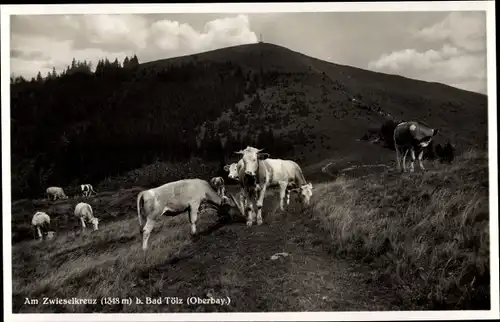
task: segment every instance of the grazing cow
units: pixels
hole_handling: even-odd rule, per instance
[[[90,196],[93,192],[95,195],[96,193],[94,190],[92,185],[90,184],[83,184],[81,185],[80,185],[83,196],[86,197]]]
[[[411,159],[410,172],[414,172],[415,153],[418,152],[418,159],[421,170],[425,170],[422,162],[423,150],[432,140],[434,136],[438,133],[438,129],[433,129],[424,123],[412,121],[409,121],[398,124],[394,131],[393,137],[396,153],[397,169],[401,171],[400,157],[400,153],[404,153],[402,163],[402,171],[406,173],[406,156],[409,151],[411,155]]]
[[[270,166],[271,173],[268,187],[279,186],[280,188],[280,209],[284,211],[284,198],[288,206],[290,202],[290,192],[297,192],[303,205],[308,206],[310,203],[310,199],[312,196],[312,191],[313,187],[312,183],[307,183],[300,167],[297,163],[291,160],[273,159],[268,158],[264,161]]]
[[[226,195],[226,190],[223,177],[218,176],[220,177],[213,177],[210,181],[210,185],[216,190],[220,197],[222,197]]]
[[[225,196],[220,197],[207,181],[197,178],[192,179],[185,179],[168,183],[161,186],[140,192],[137,197],[137,209],[139,225],[143,238],[142,249],[146,250],[149,237],[153,228],[162,215],[175,216],[185,212],[188,212],[192,235],[196,235],[196,223],[198,219],[199,208],[202,203],[206,202],[216,207],[219,215],[227,218],[229,211],[226,207],[221,207],[228,204],[229,199]],[[147,218],[146,223],[142,225],[143,216]],[[145,214],[141,215],[141,207],[143,208]]]
[[[98,231],[98,227],[99,219],[93,216],[93,211],[91,206],[87,203],[79,202],[76,206],[74,211],[74,215],[80,219],[82,226],[82,230],[86,230],[85,220],[93,225],[94,231]]]
[[[38,238],[42,239],[43,237],[41,229],[42,230],[43,229],[45,234],[46,232],[47,234],[49,227],[50,223],[50,219],[49,215],[44,212],[36,212],[33,217],[32,220],[32,225],[34,229],[35,240],[37,238],[36,234],[38,234]]]
[[[58,198],[63,199],[68,199],[63,190],[61,187],[50,187],[46,189],[47,200],[48,199],[50,199],[52,197],[54,201]]]

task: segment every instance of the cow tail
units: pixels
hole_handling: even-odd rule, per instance
[[[139,228],[142,235],[143,226],[142,221],[142,216],[140,211],[141,207],[141,201],[143,206],[143,199],[144,191],[138,194],[137,201],[137,212],[138,216]]]

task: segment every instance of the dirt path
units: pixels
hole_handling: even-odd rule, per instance
[[[228,296],[231,300],[231,306],[197,306],[198,311],[302,311],[393,310],[398,308],[391,304],[393,298],[379,288],[366,283],[370,275],[368,271],[338,258],[328,252],[327,237],[316,229],[306,214],[301,212],[293,201],[287,213],[281,213],[277,207],[276,191],[271,194],[266,198],[263,212],[264,224],[260,226],[246,227],[244,222],[233,223],[200,236],[194,243],[183,250],[178,258],[161,267],[151,268],[148,276],[153,280],[160,278],[165,279],[163,292],[151,296],[206,296],[208,292],[216,297]],[[185,305],[163,307],[162,311],[192,311],[194,307]],[[279,252],[288,252],[289,256],[271,260],[270,256]]]

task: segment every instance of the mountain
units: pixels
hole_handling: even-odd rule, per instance
[[[305,166],[330,158],[343,158],[360,163],[392,160],[394,156],[390,150],[359,140],[368,129],[377,128],[389,118],[421,120],[442,131],[436,142],[451,140],[459,150],[486,146],[487,128],[487,96],[440,84],[425,82],[322,61],[273,44],[259,43],[225,48],[199,54],[149,62],[126,68],[116,67],[100,73],[76,73],[41,82],[24,82],[11,84],[11,107],[13,195],[17,197],[43,193],[46,186],[78,184],[84,181],[95,182],[156,161],[181,162],[193,157],[200,157],[209,162],[227,162],[234,157],[233,151],[251,145],[266,149],[273,157],[292,158]]]

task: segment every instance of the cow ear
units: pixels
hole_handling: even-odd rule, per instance
[[[240,151],[233,152],[236,154],[243,154],[244,152],[240,150]]]
[[[225,165],[223,168],[223,170],[228,172],[230,168],[230,165]]]
[[[259,160],[263,160],[267,159],[270,155],[269,153],[258,153],[258,158]]]

